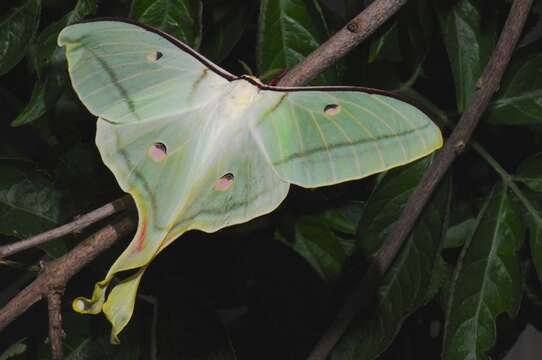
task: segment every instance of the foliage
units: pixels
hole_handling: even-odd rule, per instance
[[[333,317],[348,289],[361,277],[371,256],[379,250],[412,191],[433,159],[429,158],[367,179],[315,190],[294,188],[277,212],[213,234],[189,233],[154,261],[142,283],[134,317],[117,346],[109,345],[107,322],[100,317],[76,316],[68,306],[75,294],[88,293],[93,279],[101,276],[126,244],[117,245],[71,281],[64,296],[64,351],[67,359],[287,359],[304,359]],[[379,288],[375,309],[359,313],[330,356],[334,359],[402,359],[411,358],[476,359],[501,358],[518,334],[506,330],[512,326],[519,329],[530,323],[540,328],[542,268],[542,65],[541,1],[537,0],[510,66],[475,135],[475,143],[467,149],[435,193]],[[88,17],[128,17],[164,29],[237,75],[249,69],[268,82],[303,59],[361,10],[359,1],[276,0],[114,0],[23,0],[0,3],[0,240],[1,245],[42,232],[122,195],[112,176],[101,162],[94,145],[95,122],[70,87],[63,50],[55,45],[57,36],[62,27]],[[510,7],[510,1],[456,0],[411,0],[374,35],[312,82],[321,85],[363,85],[401,92],[417,101],[446,132],[467,107],[478,78],[492,51]],[[49,358],[45,307],[34,307],[3,332],[0,338],[0,358],[43,359]],[[58,258],[94,227],[75,237],[66,237],[14,257],[18,264],[33,265],[45,255]],[[1,264],[0,305],[27,284],[28,278],[19,268]]]

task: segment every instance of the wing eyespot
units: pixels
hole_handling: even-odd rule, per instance
[[[324,107],[324,113],[327,115],[332,116],[337,115],[340,111],[341,110],[340,105],[336,104],[329,104]]]
[[[167,149],[166,145],[160,142],[155,143],[149,147],[148,154],[151,159],[156,162],[160,162],[164,160],[166,158],[167,154]]]
[[[157,61],[161,58],[163,57],[163,53],[162,53],[158,51],[154,51],[146,54],[146,58],[149,62],[153,63]]]
[[[226,173],[226,174],[219,178],[216,182],[214,188],[215,191],[225,191],[229,189],[230,189],[233,184],[234,180],[234,175],[231,173]]]

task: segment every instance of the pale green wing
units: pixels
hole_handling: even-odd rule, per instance
[[[262,101],[251,125],[254,136],[262,151],[279,176],[284,180],[305,187],[318,187],[360,178],[408,163],[429,154],[442,146],[442,136],[437,126],[422,112],[410,104],[389,96],[336,88],[309,90],[283,88],[274,92],[270,86],[259,93],[266,99]]]
[[[223,76],[220,69],[206,66],[205,60],[185,51],[184,45],[174,44],[172,40],[132,24],[105,21],[80,24],[68,27],[60,34],[59,43],[65,45],[71,78],[76,92],[89,109],[98,116],[96,142],[104,163],[111,169],[122,189],[134,197],[139,214],[138,228],[133,240],[111,267],[105,279],[96,284],[92,299],[78,298],[72,303],[78,312],[97,313],[103,311],[112,324],[112,341],[118,341],[117,336],[131,317],[138,285],[147,265],[164,248],[185,231],[195,229],[211,232],[226,226],[244,222],[275,209],[286,196],[290,184],[280,179],[259,152],[246,122],[240,121],[244,113],[230,99],[244,97],[235,94],[233,83]],[[107,288],[116,272],[140,268],[134,275],[119,282],[105,300]],[[155,51],[161,54],[157,59],[147,57]],[[257,88],[249,83],[247,90],[256,93]]]
[[[95,115],[115,123],[125,123],[148,120],[178,114],[187,110],[197,108],[209,100],[208,96],[216,93],[234,76],[208,62],[188,47],[165,34],[130,23],[117,21],[97,21],[78,24],[67,27],[59,35],[58,44],[65,47],[73,87],[86,107]]]

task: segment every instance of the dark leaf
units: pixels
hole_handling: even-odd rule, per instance
[[[59,224],[61,217],[61,194],[55,189],[50,181],[34,171],[24,170],[13,165],[0,165],[0,217],[3,219],[0,223],[0,233],[20,238],[24,238],[41,232]]]
[[[41,0],[25,0],[18,2],[18,5],[10,9],[0,20],[0,76],[6,73],[13,67],[23,58],[26,53],[27,48],[38,29],[41,7]]]
[[[480,0],[460,0],[452,2],[444,1],[434,2],[444,42],[449,56],[456,89],[457,107],[460,112],[464,111],[467,103],[476,87],[476,82],[480,76],[488,60],[495,42],[496,34],[494,7],[489,3],[485,4]]]
[[[285,0],[281,1],[267,0],[262,0],[260,8],[259,27],[257,50],[258,71],[261,79],[268,80],[278,73],[285,69],[290,69],[321,45],[328,37],[327,26],[316,1],[306,0]],[[314,83],[323,84],[332,84],[336,78],[334,70],[328,70],[316,79]]]
[[[155,27],[167,33],[172,35],[194,49],[198,49],[201,43],[202,27],[202,4],[201,0],[133,0],[131,15],[134,19]]]
[[[446,276],[446,267],[439,254],[445,224],[449,207],[449,198],[451,189],[449,181],[445,181],[439,188],[430,201],[394,263],[385,275],[377,295],[376,309],[369,312],[363,310],[355,319],[332,353],[331,359],[343,360],[348,359],[375,359],[389,346],[400,329],[404,319],[418,308],[423,305],[436,294]],[[397,182],[398,178],[388,183],[385,178],[375,191],[382,191],[381,187],[390,187],[391,182]],[[420,177],[424,167],[414,163],[410,170],[418,170]],[[397,207],[405,203],[406,198],[397,198]],[[385,232],[388,224],[381,224],[381,232]],[[370,201],[367,208],[371,207]],[[360,235],[364,234],[362,229]],[[398,174],[388,174],[392,176]]]
[[[521,163],[514,178],[519,181],[523,183],[533,191],[542,192],[542,153],[538,153],[531,156],[525,160]]]
[[[523,242],[523,236],[521,215],[510,197],[507,186],[500,185],[496,187],[489,198],[485,208],[481,212],[473,235],[465,245],[463,252],[455,271],[450,290],[444,340],[443,359],[449,360],[478,359],[489,359],[487,352],[494,346],[496,336],[495,321],[498,315],[505,312],[514,318],[520,304],[522,291],[522,278],[520,266],[520,259],[517,253]]]
[[[531,124],[542,124],[542,118],[540,115],[542,112],[542,77],[540,77],[542,65],[542,55],[539,49],[542,44],[539,40],[538,42],[521,50],[519,54],[515,56],[508,68],[502,81],[501,89],[499,91],[496,98],[492,103],[485,118],[489,122],[493,124],[520,125]]]
[[[66,69],[66,62],[64,56],[64,49],[57,46],[57,39],[58,35],[63,28],[78,21],[87,16],[94,13],[96,9],[96,0],[79,0],[74,9],[67,14],[59,21],[51,24],[38,36],[35,43],[31,48],[31,62],[38,76],[38,80],[35,85],[30,100],[22,111],[11,124],[13,126],[20,126],[35,121],[56,105],[55,104],[67,86],[68,80]]]
[[[372,42],[369,51],[369,55],[368,62],[371,63],[379,59],[386,61],[395,62],[402,62],[403,58],[399,46],[399,32],[397,23],[394,23],[379,37]]]
[[[404,57],[408,62],[411,72],[416,72],[423,62],[429,51],[431,45],[432,37],[434,30],[434,21],[431,12],[431,0],[420,0],[412,2],[408,2],[401,11],[399,23],[400,30],[399,35],[400,40],[398,45]]]
[[[340,234],[353,236],[361,213],[361,203],[354,203],[343,208],[330,209],[321,214],[308,216],[304,216],[296,220],[292,227],[289,231],[280,231],[275,234],[275,238],[283,242],[289,246],[306,260],[323,279],[329,282],[333,282],[342,271],[346,260],[352,250],[353,241],[343,238]]]
[[[11,126],[21,126],[32,122],[38,119],[42,116],[54,106],[64,90],[66,89],[67,81],[67,75],[64,69],[49,67],[50,72],[43,78],[38,80],[33,90],[31,98],[24,108],[22,112],[12,121]]]
[[[542,54],[538,51],[530,56],[521,58],[513,62],[507,71],[497,98],[492,104],[486,119],[489,123],[515,125],[534,124],[542,124],[542,80]]]
[[[211,13],[207,15],[209,23],[205,29],[201,49],[202,53],[212,61],[218,63],[225,59],[241,38],[249,22],[251,16],[254,16],[255,2],[235,1],[226,1],[209,9]]]
[[[463,221],[448,228],[445,239],[444,248],[455,248],[462,247],[467,240],[471,235],[476,225],[476,219],[472,218]]]
[[[371,195],[359,225],[357,246],[358,250],[367,256],[374,254],[382,244],[385,239],[388,235],[394,223],[399,217],[408,198],[420,180],[424,172],[431,163],[431,157],[427,157],[410,165],[395,169],[386,174],[381,180],[378,186]]]

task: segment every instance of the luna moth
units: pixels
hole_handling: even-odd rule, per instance
[[[424,113],[408,103],[381,91],[357,87],[278,87],[265,85],[252,76],[235,76],[222,69],[171,36],[153,28],[126,20],[99,20],[67,26],[59,35],[58,44],[64,46],[72,85],[83,104],[97,117],[96,143],[103,160],[115,176],[121,188],[134,198],[138,213],[138,227],[133,240],[111,267],[105,278],[96,284],[91,298],[76,298],[72,305],[77,312],[96,314],[103,311],[112,325],[112,342],[118,342],[118,335],[132,315],[138,285],[146,268],[155,256],[183,233],[192,229],[213,232],[224,227],[244,222],[272,211],[284,200],[291,184],[309,188],[324,186],[361,178],[399,166],[428,155],[442,145],[441,132]],[[136,269],[133,273],[113,287],[106,298],[106,291],[116,273]]]

